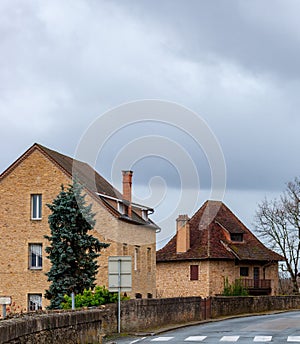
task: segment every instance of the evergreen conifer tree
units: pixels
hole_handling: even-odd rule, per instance
[[[47,258],[51,260],[51,266],[50,271],[46,274],[50,283],[50,288],[46,290],[45,297],[51,301],[49,309],[56,309],[60,308],[66,294],[76,293],[83,293],[84,289],[94,288],[96,276],[99,266],[97,263],[97,258],[101,249],[110,246],[101,242],[88,233],[95,225],[94,215],[91,209],[92,205],[86,205],[85,197],[82,193],[82,187],[76,180],[66,191],[62,184],[61,191],[58,196],[54,199],[52,204],[47,205],[52,212],[48,219],[51,232],[51,236],[45,236],[50,242],[50,246],[46,247]]]

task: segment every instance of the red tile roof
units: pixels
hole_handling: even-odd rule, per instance
[[[207,259],[236,260],[267,261],[278,261],[283,260],[283,257],[264,246],[251,232],[229,209],[225,204],[219,201],[206,201],[203,206],[199,209],[189,221],[190,231],[190,249],[183,253],[176,253],[176,235],[161,249],[157,253],[157,262],[184,260]],[[243,234],[243,242],[233,242],[230,238],[230,234]]]

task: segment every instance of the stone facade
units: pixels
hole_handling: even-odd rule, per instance
[[[158,297],[179,297],[194,296],[209,297],[223,293],[225,280],[231,285],[240,278],[242,284],[251,295],[276,295],[278,291],[278,262],[285,259],[281,256],[264,246],[244,224],[220,201],[208,201],[190,218],[186,215],[178,215],[176,235],[156,254],[157,263],[156,267],[157,293]]]
[[[72,183],[71,178],[61,168],[38,149],[32,149],[29,153],[22,156],[9,173],[2,173],[0,181],[0,235],[1,239],[0,262],[0,295],[11,296],[17,310],[28,310],[29,295],[42,295],[42,307],[48,306],[48,302],[43,296],[48,286],[47,278],[44,273],[50,269],[50,261],[46,258],[45,247],[50,244],[43,236],[50,233],[47,216],[51,213],[46,204],[51,203],[61,190],[61,185],[67,186]],[[93,204],[92,210],[96,215],[96,225],[92,234],[102,242],[111,243],[108,248],[101,251],[99,259],[100,268],[97,277],[97,284],[108,286],[108,257],[118,255],[131,255],[133,263],[132,270],[132,280],[133,284],[132,291],[128,295],[133,298],[137,295],[144,297],[155,297],[156,293],[155,267],[156,235],[154,230],[142,225],[138,225],[121,220],[112,214],[91,192],[87,191],[86,201]],[[32,244],[42,245],[42,268],[33,268],[29,266],[29,246]],[[42,195],[42,214],[41,219],[31,219],[32,204],[30,197],[34,194]]]
[[[224,282],[227,277],[229,283],[233,283],[237,279],[245,277],[240,277],[240,267],[248,267],[249,272],[249,276],[246,277],[248,279],[253,279],[253,275],[254,267],[259,268],[261,275],[271,280],[272,295],[276,295],[278,291],[278,264],[275,263],[267,267],[263,267],[256,263],[250,264],[249,263],[236,265],[234,261],[224,261],[194,260],[195,261],[171,262],[160,262],[157,266],[156,278],[157,284],[157,293],[158,297],[181,297],[194,296],[207,297],[221,294],[224,289]],[[198,266],[199,276],[198,280],[191,280],[190,271],[190,266],[194,265]]]
[[[207,266],[206,262],[200,262],[198,261],[194,263],[188,262],[177,262],[176,264],[167,262],[157,264],[157,271],[156,275],[157,287],[157,296],[163,298],[170,297],[205,296],[208,294],[208,285],[206,275],[207,277]],[[202,278],[201,282],[193,280],[190,280],[190,264],[195,264],[199,266],[201,272],[200,274]]]

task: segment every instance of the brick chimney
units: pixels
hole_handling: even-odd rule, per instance
[[[189,219],[188,215],[179,215],[176,221],[177,225],[177,234],[176,249],[177,253],[182,253],[187,252],[188,249],[189,251],[190,245],[190,234]]]
[[[133,171],[128,170],[124,170],[123,172],[122,170],[123,180],[123,199],[129,202],[128,209],[128,215],[130,218],[132,214],[131,211],[132,192],[132,179]]]

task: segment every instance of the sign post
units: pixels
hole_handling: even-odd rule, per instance
[[[121,259],[118,259],[118,333],[120,333],[121,328],[120,330],[121,317],[120,312],[121,314]]]
[[[72,308],[71,306],[72,310],[75,310],[75,294],[73,291],[71,294],[71,302]]]
[[[6,317],[6,305],[10,305],[11,303],[11,297],[7,296],[0,296],[0,305],[2,305],[2,311],[3,319],[7,318]]]
[[[131,256],[110,256],[108,261],[109,283],[109,292],[118,292],[118,334],[121,330],[121,292],[131,291],[132,284],[131,261]]]

